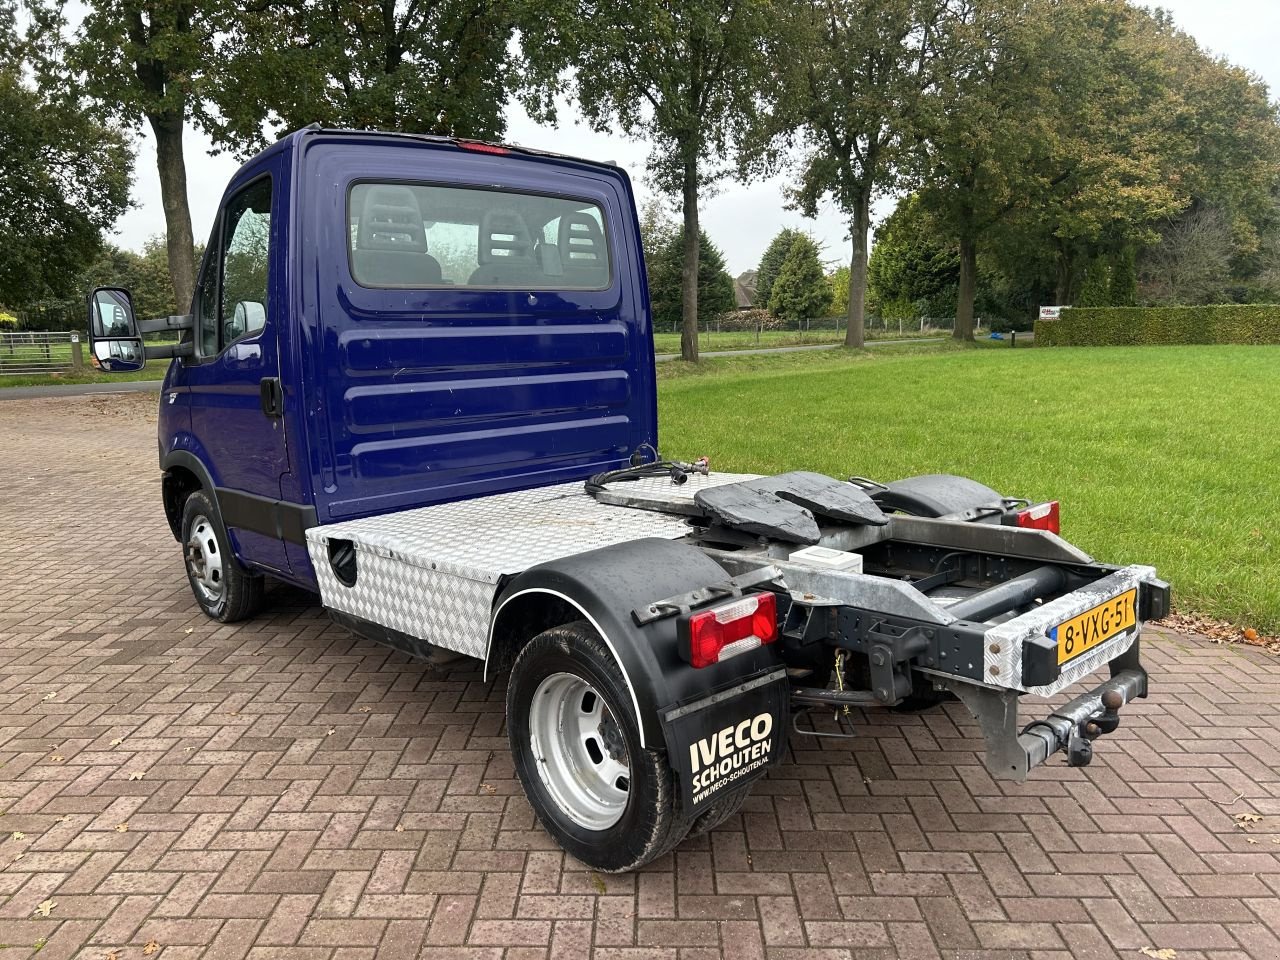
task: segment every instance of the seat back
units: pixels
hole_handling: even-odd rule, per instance
[[[609,281],[608,254],[605,237],[597,220],[586,213],[566,213],[561,217],[558,234],[558,243],[565,279],[575,286],[590,287],[605,287]]]
[[[493,208],[484,213],[478,229],[477,268],[468,280],[471,286],[495,286],[541,284],[545,279],[535,257],[534,244],[526,223],[516,210],[509,208]]]
[[[428,253],[424,221],[416,198],[410,188],[401,186],[378,186],[367,191],[358,223],[352,259],[353,272],[357,281],[372,286],[412,286],[441,283],[442,274],[439,262]]]

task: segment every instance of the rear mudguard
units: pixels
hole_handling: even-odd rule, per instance
[[[921,517],[939,517],[962,513],[975,508],[1001,504],[1001,495],[987,486],[966,477],[942,474],[931,474],[912,477],[892,482],[879,489],[869,490],[871,497],[886,512],[900,511]]]
[[[485,670],[511,658],[513,651],[500,649],[503,639],[536,614],[537,603],[569,604],[571,616],[589,621],[616,658],[627,684],[644,747],[668,750],[671,765],[681,777],[686,810],[695,808],[715,793],[707,771],[720,786],[739,782],[781,759],[786,742],[788,685],[777,644],[765,646],[702,669],[695,669],[679,656],[676,615],[639,625],[631,614],[663,599],[729,580],[729,574],[699,550],[679,541],[649,538],[587,552],[534,567],[513,578],[500,592],[495,603]]]

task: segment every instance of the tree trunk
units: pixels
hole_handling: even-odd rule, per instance
[[[976,261],[977,245],[975,239],[962,237],[960,241],[960,267],[956,316],[953,337],[959,341],[974,341],[974,307],[976,292]]]
[[[194,287],[194,242],[190,216],[182,138],[184,124],[182,111],[147,115],[156,141],[158,171],[161,189],[162,203],[165,215],[168,265],[176,304],[179,311],[185,313],[190,309]]]
[[[865,299],[867,283],[869,218],[870,214],[870,196],[868,191],[856,199],[850,226],[852,246],[850,268],[847,324],[845,346],[849,348],[862,349],[865,342]]]
[[[685,160],[683,178],[683,217],[684,233],[682,279],[682,313],[681,358],[689,362],[697,362],[699,358],[698,333],[698,283],[700,246],[697,186],[697,159]]]
[[[1070,304],[1072,281],[1074,273],[1074,263],[1066,250],[1060,248],[1057,253],[1056,262],[1055,293],[1055,305],[1066,305]]]

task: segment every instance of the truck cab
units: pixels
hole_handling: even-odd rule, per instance
[[[162,392],[160,437],[168,516],[176,531],[183,494],[197,485],[213,491],[238,559],[251,568],[314,590],[318,587],[302,532],[318,524],[575,479],[620,465],[643,444],[656,445],[656,406],[646,287],[630,182],[619,168],[434,138],[310,130],[292,134],[248,163],[229,184],[203,259],[192,309],[191,351],[171,364]]]
[[[1139,655],[1142,623],[1168,612],[1169,589],[1147,565],[1103,565],[1059,536],[1059,505],[1009,498],[974,480],[938,474],[883,483],[796,471],[771,477],[713,472],[707,462],[659,455],[654,349],[643,256],[630,180],[617,166],[444,137],[310,128],[291,134],[247,163],[228,184],[205,254],[189,315],[137,321],[126,289],[98,288],[88,298],[92,350],[102,369],[138,369],[149,359],[169,359],[157,423],[163,502],[196,601],[210,618],[231,624],[258,611],[268,577],[315,591],[331,617],[354,632],[421,657],[443,650],[483,660],[487,676],[507,675],[507,732],[517,773],[541,822],[560,845],[596,870],[632,870],[735,813],[753,782],[783,760],[788,736],[850,737],[854,708],[925,706],[958,696],[978,718],[989,772],[1016,781],[1061,751],[1074,766],[1089,763],[1094,739],[1117,728],[1122,706],[1148,691]],[[1018,727],[1019,701],[1071,689],[1102,667],[1111,675],[1030,725]],[[177,343],[145,344],[147,333],[168,333]]]

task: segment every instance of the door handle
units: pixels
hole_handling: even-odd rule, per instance
[[[283,414],[283,390],[280,378],[276,377],[269,377],[260,379],[260,400],[262,412],[267,416],[273,418],[280,418]]]

